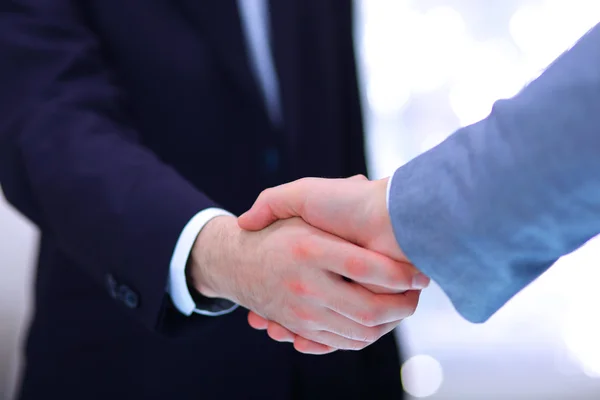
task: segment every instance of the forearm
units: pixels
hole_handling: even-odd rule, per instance
[[[396,236],[402,248],[410,260],[444,289],[460,312],[471,321],[484,321],[517,292],[541,274],[560,257],[574,250],[600,232],[600,156],[600,30],[597,26],[570,51],[564,55],[513,99],[498,102],[489,117],[481,122],[458,131],[439,146],[417,158],[396,172],[391,187],[390,210]]]

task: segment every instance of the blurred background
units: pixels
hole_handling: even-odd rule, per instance
[[[437,144],[458,128],[485,118],[495,100],[512,96],[600,20],[600,0],[357,0],[356,43],[363,97],[371,178],[387,177],[400,165]],[[561,259],[557,265],[515,298],[489,321],[481,325],[469,324],[458,316],[443,293],[434,285],[424,292],[417,314],[402,324],[400,330],[406,358],[399,377],[412,397],[436,400],[532,400],[600,399],[600,318],[595,318],[600,301],[600,240],[596,239],[574,253]],[[0,361],[0,398],[10,398],[21,363],[20,351],[30,312],[32,276],[38,231],[0,199]]]

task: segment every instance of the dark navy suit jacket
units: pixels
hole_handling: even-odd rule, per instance
[[[22,398],[150,398],[195,399],[308,398],[380,399],[401,397],[397,350],[391,334],[362,352],[340,352],[321,358],[299,355],[288,345],[275,343],[247,326],[244,309],[222,317],[182,316],[175,310],[165,292],[169,263],[175,243],[186,222],[199,211],[212,205],[237,213],[247,210],[263,188],[304,176],[342,177],[365,172],[362,125],[353,49],[350,1],[295,0],[272,2],[273,47],[282,93],[284,128],[277,131],[270,123],[247,60],[236,4],[233,0],[206,1],[192,0],[0,0],[0,180],[6,199],[40,228],[42,235],[35,287],[35,312],[27,344]]]

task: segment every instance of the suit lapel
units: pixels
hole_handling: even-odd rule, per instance
[[[178,0],[183,10],[184,14],[197,29],[206,35],[207,40],[214,48],[215,52],[221,61],[224,67],[238,86],[246,93],[253,96],[260,96],[255,78],[250,68],[247,48],[240,21],[239,11],[235,0]]]

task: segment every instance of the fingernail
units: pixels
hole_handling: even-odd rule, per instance
[[[430,280],[428,277],[420,273],[417,273],[413,278],[413,282],[412,287],[415,289],[423,289],[429,286]]]

